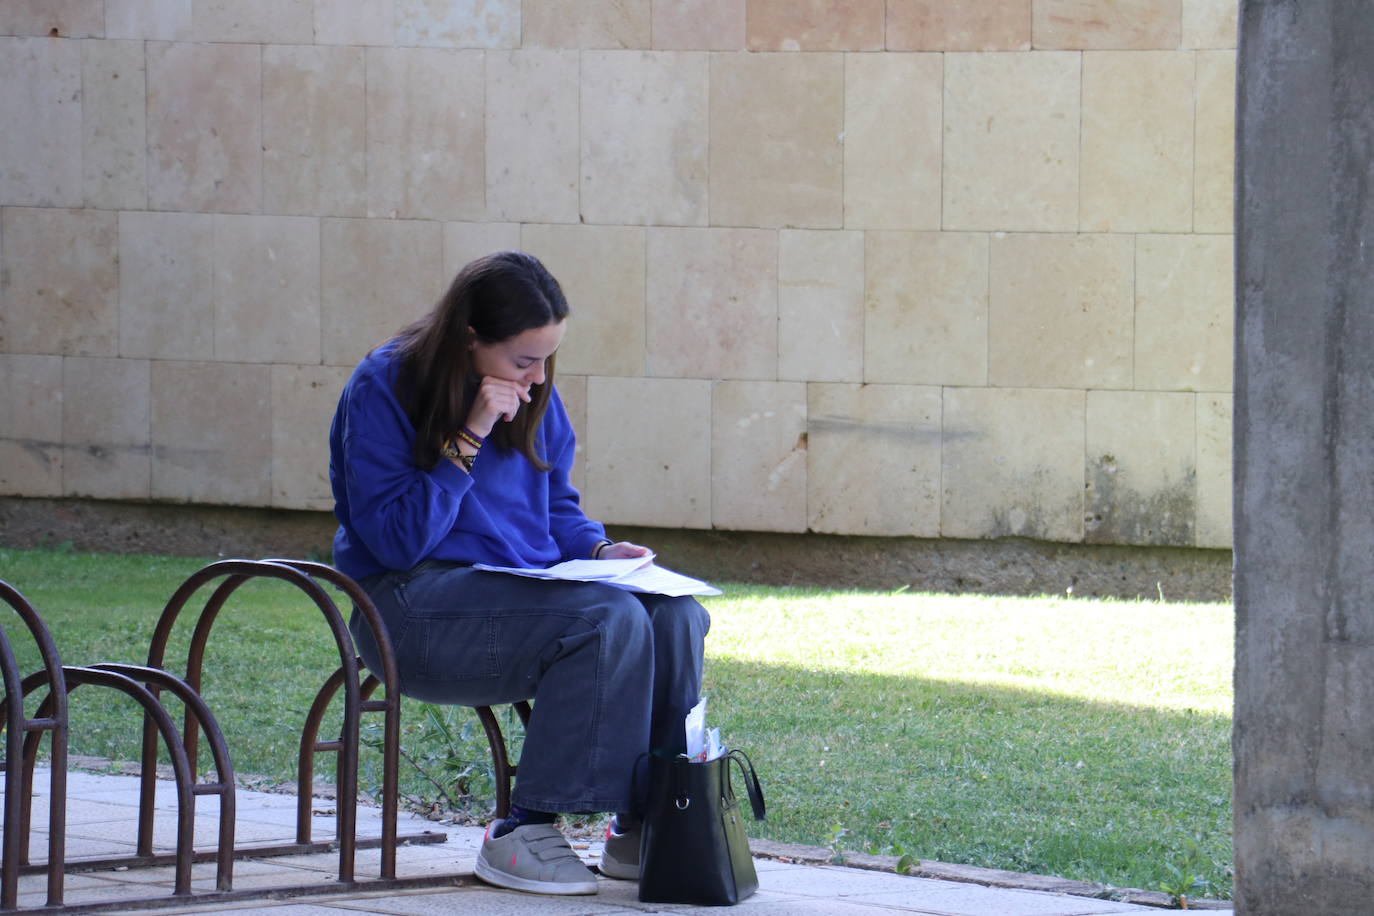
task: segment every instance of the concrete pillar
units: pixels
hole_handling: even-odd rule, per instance
[[[1238,71],[1237,286],[1235,429],[1235,592],[1237,611],[1235,727],[1235,845],[1237,914],[1371,913],[1374,904],[1374,5],[1367,0],[1242,0]]]

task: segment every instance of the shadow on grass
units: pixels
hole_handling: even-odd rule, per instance
[[[1125,886],[1156,888],[1167,879],[1167,864],[1182,861],[1187,838],[1201,834],[1209,896],[1230,894],[1230,719],[1220,715],[1098,703],[1022,689],[908,677],[800,668],[713,658],[707,672],[712,719],[728,742],[750,751],[768,792],[769,820],[751,828],[755,836],[825,846],[840,828],[849,831],[837,844],[847,851],[910,853],[920,858],[1048,874]]]

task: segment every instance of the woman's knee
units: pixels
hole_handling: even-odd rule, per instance
[[[692,597],[663,598],[649,608],[656,641],[699,642],[704,639],[710,627],[710,616],[704,607]]]

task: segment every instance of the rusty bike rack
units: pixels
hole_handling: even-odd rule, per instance
[[[31,604],[17,589],[0,579],[0,599],[18,614],[38,646],[48,683],[58,686],[50,691],[52,705],[47,715],[30,719],[25,716],[21,675],[13,649],[4,629],[0,626],[0,669],[6,697],[0,707],[0,722],[6,725],[3,828],[4,834],[0,852],[0,909],[14,909],[17,905],[20,868],[28,856],[28,820],[32,795],[32,770],[19,765],[27,736],[38,740],[44,732],[51,732],[51,754],[48,858],[47,907],[62,906],[64,879],[68,729],[67,693],[60,655],[48,629]]]
[[[397,844],[445,842],[445,834],[428,831],[403,837],[397,836],[400,690],[394,653],[379,613],[366,593],[348,576],[325,564],[295,560],[224,560],[207,565],[181,583],[158,618],[145,666],[106,663],[82,667],[63,666],[47,627],[27,599],[0,579],[0,597],[18,612],[40,646],[44,668],[22,679],[5,633],[0,627],[0,661],[6,695],[0,706],[0,729],[7,724],[3,857],[0,867],[0,912],[16,911],[19,874],[47,873],[47,912],[93,912],[114,908],[139,908],[180,899],[195,903],[306,896],[343,890],[441,886],[464,882],[465,874],[396,878]],[[298,756],[296,842],[276,845],[234,846],[235,778],[228,746],[215,718],[201,696],[206,646],[215,621],[236,589],[255,578],[276,579],[294,586],[321,611],[334,639],[341,663],[318,690],[303,727]],[[68,694],[86,683],[117,690],[137,701],[144,714],[136,851],[132,855],[65,861]],[[172,864],[175,876],[172,896],[63,905],[63,883],[66,872]],[[233,860],[336,850],[339,854],[337,879],[314,884],[234,891]],[[357,836],[358,770],[362,713],[383,713],[381,837],[360,840]],[[53,732],[48,861],[31,865],[28,856],[34,770],[42,733]],[[153,841],[159,738],[171,762],[176,787],[177,833],[174,853],[155,853]],[[316,754],[336,754],[336,828],[333,840],[312,840],[312,802]],[[489,743],[495,775],[498,817],[507,815],[516,767],[510,761],[498,719],[490,707],[475,707]],[[343,615],[321,582],[343,591],[374,635],[381,655],[381,672],[365,672]],[[193,623],[183,679],[165,669],[169,641],[191,598],[211,584],[213,588]],[[202,795],[217,795],[221,812],[215,850],[194,850],[195,799]],[[354,872],[358,848],[380,848],[379,877],[359,880]],[[338,738],[321,740],[322,722],[341,690],[343,694],[343,723]],[[193,863],[216,861],[216,890],[192,892]],[[197,782],[200,734],[204,733],[216,772],[213,781]],[[184,705],[184,723],[181,732],[160,700],[164,690]],[[34,719],[24,718],[25,696],[47,687]],[[527,726],[531,710],[527,701],[511,705]],[[378,686],[386,691],[383,700],[371,699]]]

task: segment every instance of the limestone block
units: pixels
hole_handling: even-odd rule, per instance
[[[586,52],[582,54],[581,121],[581,197],[583,218],[592,223],[669,225],[705,225],[707,221],[708,113],[708,57],[704,54],[685,52]]]
[[[260,207],[262,176],[261,109],[261,48],[236,44],[193,44],[151,42],[146,45],[148,93],[147,107],[149,199],[151,209],[210,212],[254,212]]]
[[[146,360],[95,358],[68,358],[64,361],[62,391],[63,467],[64,495],[110,499],[147,499],[150,494],[151,467],[150,450],[151,363]]]
[[[143,42],[106,40],[82,42],[83,179],[85,205],[103,209],[145,209],[147,204],[145,173],[146,143],[146,77]]]
[[[324,219],[321,226],[321,307],[323,362],[328,365],[351,366],[402,327],[424,314],[436,303],[452,279],[443,273],[443,231],[439,223],[410,220],[368,220]]]
[[[329,430],[339,397],[351,373],[350,368],[280,364],[271,366],[271,505],[280,508],[330,510],[334,506],[329,476]]]
[[[313,0],[193,0],[193,28],[196,40],[204,42],[248,42],[266,44],[311,44],[314,38]]]
[[[830,0],[749,0],[747,7],[747,44],[750,51],[867,51],[882,50],[884,38],[885,0],[852,0],[838,4]]]
[[[585,494],[586,463],[587,397],[588,380],[586,376],[566,374],[559,368],[556,379],[556,387],[572,422],[576,435],[575,455],[571,478],[573,485]]]
[[[0,129],[0,204],[73,207],[82,205],[82,169],[80,157],[71,154],[82,147],[82,71],[80,42],[39,38],[0,38],[0,124],[25,126],[21,129]]]
[[[757,382],[725,381],[714,386],[712,410],[712,527],[719,529],[803,532],[807,526],[807,385],[799,382]]]
[[[587,490],[585,504],[588,514],[607,523],[705,529],[711,525],[711,415],[712,381],[692,379],[642,379],[590,377],[587,382]]]
[[[778,275],[778,375],[781,380],[855,382],[863,380],[863,356],[864,236],[861,232],[837,230],[782,230],[779,234]]]
[[[193,13],[193,0],[105,0],[105,19],[106,37],[118,39],[180,41],[192,40],[194,34]]]
[[[934,229],[940,228],[943,60],[939,54],[854,54],[845,56],[844,224],[853,228]]]
[[[395,0],[314,0],[315,43],[325,45],[370,45],[389,46],[395,44]]]
[[[104,36],[104,0],[6,0],[0,7],[0,35],[15,36],[34,36],[70,38],[98,38]]]
[[[445,290],[448,284],[467,263],[481,256],[499,251],[521,249],[521,227],[515,223],[481,223],[447,222],[443,226],[444,252],[441,286]]]
[[[952,230],[1073,231],[1078,225],[1080,89],[1080,55],[1065,53],[990,54],[952,53],[945,55],[943,187],[943,228]]]
[[[1195,397],[1190,394],[1132,391],[1088,391],[1087,396],[1086,431],[1086,496],[1084,540],[1090,543],[1191,546],[1195,543],[1196,473]]]
[[[600,49],[646,49],[650,47],[651,19],[651,0],[523,0],[523,41],[525,47]]]
[[[1197,460],[1197,498],[1196,525],[1197,547],[1228,548],[1232,547],[1232,449],[1233,397],[1229,394],[1198,394],[1196,400]]]
[[[321,355],[320,296],[320,228],[318,219],[307,217],[220,215],[214,217],[214,268],[215,359],[239,362],[274,363],[278,362],[319,363]]]
[[[1128,388],[1132,385],[1133,241],[1130,236],[1106,235],[1000,234],[992,239],[989,311],[989,381],[1003,387]]]
[[[946,0],[887,0],[886,44],[887,50],[972,51],[1016,51],[1029,49],[1031,45],[1031,0],[988,0],[967,4],[950,3]]]
[[[213,358],[214,326],[214,216],[207,214],[143,212],[123,212],[119,214],[119,352],[123,357],[186,360],[197,360]]]
[[[654,228],[648,229],[646,296],[648,370],[650,375],[726,379],[775,379],[777,375],[777,233],[764,230],[680,229]]]
[[[1135,387],[1141,389],[1228,391],[1232,388],[1234,316],[1233,239],[1229,236],[1175,235],[1140,235],[1136,246]]]
[[[270,505],[272,456],[271,373],[262,366],[243,363],[153,362],[151,375],[152,397],[151,427],[152,457],[151,491],[154,499],[214,504],[260,506]]]
[[[1235,54],[1230,51],[1206,51],[1197,53],[1197,87],[1194,177],[1194,231],[1205,233],[1232,233],[1234,224],[1235,134],[1235,105],[1236,77]]]
[[[941,536],[957,538],[992,538],[1012,536],[1071,542],[1083,540],[1085,395],[1084,391],[980,388],[945,388],[944,393]]]
[[[484,69],[482,52],[432,49],[367,48],[367,160],[368,215],[391,218],[480,219],[485,213],[484,112]]]
[[[662,50],[700,50],[733,51],[744,50],[746,31],[746,0],[652,0],[652,39],[654,48]]]
[[[395,0],[395,41],[396,45],[459,48],[518,48],[521,42],[521,0]]]
[[[1181,0],[1035,0],[1033,7],[1033,42],[1036,49],[1086,50],[1118,50],[1173,49],[1179,47],[1181,36]]]
[[[486,195],[488,216],[495,219],[574,223],[578,222],[579,146],[579,53],[570,51],[525,50],[506,53],[489,53],[486,58]]]
[[[60,496],[62,492],[62,442],[63,360],[60,356],[0,354],[0,389],[6,393],[0,400],[0,494],[19,496]]]
[[[863,535],[937,537],[940,529],[941,395],[936,387],[812,383],[808,387],[808,520],[811,531]]]
[[[645,364],[645,323],[644,290],[646,247],[644,229],[635,227],[527,225],[522,229],[521,248],[539,258],[559,282],[573,311],[558,356],[558,369],[575,374],[614,376],[643,376]]]
[[[984,233],[869,232],[867,238],[865,261],[866,294],[864,344],[864,380],[870,382],[940,385],[985,386],[988,377],[989,239]]]
[[[263,48],[263,207],[269,214],[361,216],[366,212],[366,144],[364,52],[358,48],[271,45]]]
[[[1081,203],[1081,229],[1096,232],[1157,232],[1190,231],[1192,224],[1194,58],[1190,52],[1095,52],[1084,54]]]
[[[1239,0],[1182,0],[1182,47],[1201,49],[1234,49],[1237,43]]]
[[[771,227],[840,228],[843,218],[843,166],[844,70],[843,55],[828,53],[804,54],[713,54],[710,79],[710,212],[712,225]]]
[[[110,211],[39,209],[7,207],[0,211],[0,230],[4,243],[4,271],[0,275],[0,296],[5,304],[0,314],[0,351],[89,356],[115,356],[118,343],[118,251],[116,214]]]

